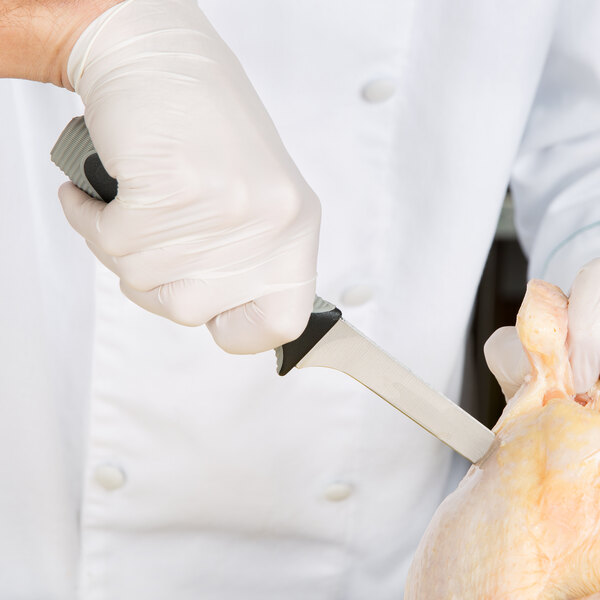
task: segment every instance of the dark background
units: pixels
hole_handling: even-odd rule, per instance
[[[517,241],[513,223],[512,201],[509,194],[505,201],[495,240],[491,248],[481,280],[474,309],[468,341],[465,369],[464,407],[488,427],[492,427],[497,420],[505,404],[505,400],[495,379],[488,369],[483,354],[483,346],[486,340],[498,327],[515,324],[516,316],[525,292],[527,279],[527,261]]]

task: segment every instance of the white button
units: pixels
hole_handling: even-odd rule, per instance
[[[351,484],[342,482],[336,482],[329,485],[326,489],[324,495],[327,500],[334,502],[342,501],[348,498],[351,494],[353,490],[353,486]]]
[[[118,489],[124,485],[126,479],[125,474],[121,468],[108,464],[97,466],[94,472],[94,478],[98,484],[108,491],[112,491]]]
[[[354,307],[362,305],[369,301],[374,296],[374,290],[372,286],[365,284],[356,284],[343,291],[340,298],[342,304],[348,307]]]
[[[391,98],[396,93],[396,84],[394,80],[385,78],[381,78],[370,82],[363,87],[362,92],[362,96],[367,102],[374,103],[381,103]]]

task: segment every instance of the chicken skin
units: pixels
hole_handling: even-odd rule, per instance
[[[496,444],[484,459],[472,466],[460,485],[438,508],[419,546],[409,572],[404,600],[600,600],[600,384],[596,384],[587,394],[575,396],[567,347],[567,298],[558,288],[542,281],[531,281],[517,318],[517,332],[531,364],[531,375],[509,402],[493,431],[497,434]]]

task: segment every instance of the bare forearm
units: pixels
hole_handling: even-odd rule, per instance
[[[123,0],[0,0],[0,77],[27,79],[44,82],[49,82],[61,87],[71,88],[66,72],[68,58],[74,44],[87,25],[103,12]]]

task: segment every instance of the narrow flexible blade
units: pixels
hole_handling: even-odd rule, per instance
[[[488,453],[496,438],[492,431],[487,428],[453,402],[430,387],[351,325],[341,318],[296,366],[300,368],[316,366],[327,367],[346,373],[371,390],[470,461],[476,463]]]

